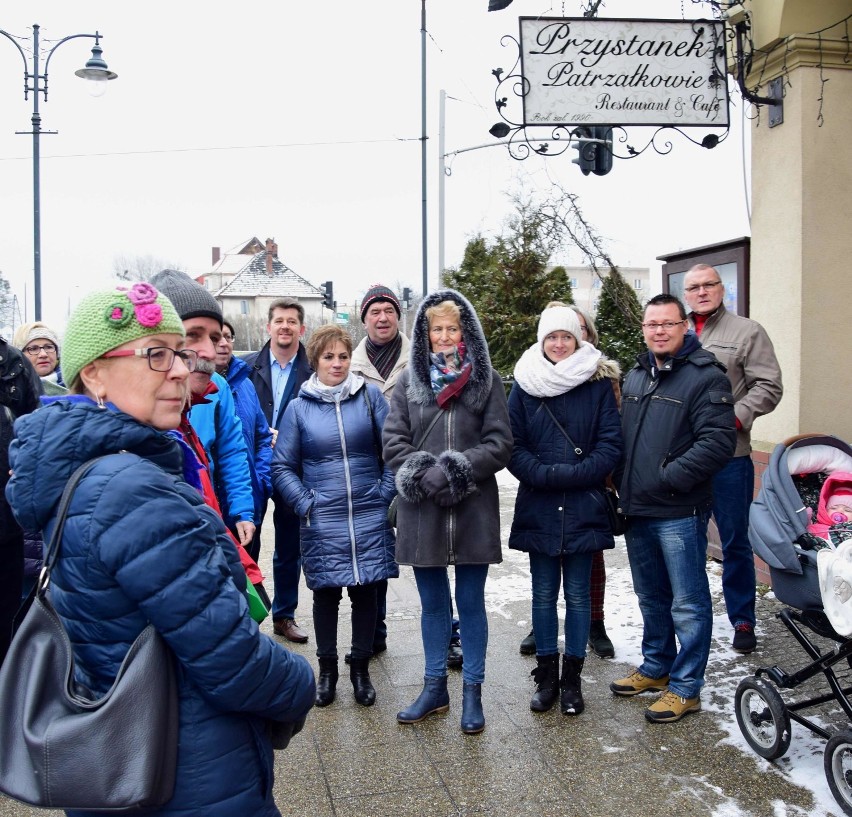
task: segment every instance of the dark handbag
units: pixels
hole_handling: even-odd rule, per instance
[[[616,490],[612,487],[606,486],[604,490],[604,497],[606,501],[606,508],[613,534],[617,536],[625,535],[628,525],[627,517],[621,512],[618,506],[619,498]]]
[[[133,642],[108,693],[98,698],[75,681],[71,642],[47,595],[50,573],[59,555],[62,533],[71,497],[82,476],[98,460],[91,460],[72,473],[61,498],[53,533],[45,551],[44,568],[33,593],[32,602],[15,635],[0,672],[0,790],[7,796],[41,808],[116,811],[158,807],[172,798],[175,780],[179,721],[177,685],[171,650],[150,623]]]
[[[620,511],[618,505],[619,499],[616,489],[610,485],[606,485],[603,491],[606,509],[613,535],[619,536],[625,533],[628,526],[627,517]],[[566,439],[579,459],[583,456],[583,450],[576,445],[563,427],[558,421],[547,403],[542,400],[541,403],[558,429]]]
[[[383,468],[383,459],[381,451],[381,446],[376,442],[378,438],[377,430],[375,424],[372,408],[365,388],[365,400],[367,404],[367,409],[373,431],[374,439],[374,444],[376,447],[380,470]],[[395,528],[397,527],[398,499],[398,494],[393,497],[388,507],[387,516],[388,523]],[[443,416],[443,412],[439,411],[433,418],[417,445],[415,446],[415,450],[420,450],[427,437],[439,419]]]

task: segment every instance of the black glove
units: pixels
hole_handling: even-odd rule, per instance
[[[274,750],[281,750],[287,748],[291,738],[301,731],[306,721],[306,716],[296,721],[267,721],[267,731]]]
[[[439,490],[430,498],[437,506],[444,508],[451,507],[457,503],[448,484]]]
[[[448,480],[446,475],[440,466],[435,465],[427,469],[420,479],[419,487],[427,499],[434,499],[437,493],[443,489],[447,489],[449,484]]]

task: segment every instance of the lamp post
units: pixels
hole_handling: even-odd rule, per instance
[[[92,55],[83,68],[75,72],[77,76],[91,81],[90,91],[99,97],[105,90],[107,81],[117,78],[117,74],[109,70],[103,58],[99,41],[102,35],[97,32],[93,34],[78,34],[67,36],[55,43],[46,53],[43,72],[39,70],[40,56],[39,25],[33,24],[31,67],[24,50],[18,41],[23,39],[0,29],[0,34],[7,38],[18,50],[24,63],[24,99],[28,100],[32,92],[32,131],[15,133],[33,136],[33,264],[34,288],[34,320],[41,320],[41,247],[40,214],[40,135],[57,133],[54,131],[42,131],[39,107],[39,95],[43,94],[44,101],[47,102],[49,61],[56,50],[67,41],[79,38],[95,38],[95,44],[92,48]]]

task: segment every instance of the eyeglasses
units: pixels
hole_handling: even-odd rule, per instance
[[[684,319],[676,322],[668,321],[660,323],[650,322],[641,324],[646,331],[655,332],[660,329],[664,329],[666,331],[671,331],[677,326],[686,322]]]
[[[193,350],[174,350],[168,347],[161,347],[157,346],[144,349],[122,350],[115,350],[102,355],[103,358],[109,358],[130,356],[145,357],[151,370],[159,372],[167,372],[172,369],[176,356],[180,358],[190,373],[196,370],[198,361],[198,353]]]
[[[57,346],[52,343],[46,343],[42,345],[33,344],[24,348],[25,353],[32,356],[37,355],[43,351],[48,355],[57,353]]]
[[[691,294],[703,289],[708,292],[710,292],[718,286],[722,285],[722,281],[715,281],[692,285],[685,287],[685,292]]]
[[[225,342],[232,343],[234,340],[234,336],[231,335],[223,332],[222,336],[222,340],[227,341]]]

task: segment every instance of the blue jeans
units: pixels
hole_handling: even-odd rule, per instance
[[[723,558],[722,586],[728,616],[732,627],[744,623],[755,625],[755,594],[756,580],[753,551],[748,536],[749,512],[754,490],[754,467],[750,456],[733,457],[713,479],[713,513],[720,536]]]
[[[712,628],[712,605],[706,569],[707,525],[709,515],[704,513],[678,519],[631,517],[626,541],[634,588],[637,595],[644,625],[642,646],[643,662],[638,671],[651,678],[670,676],[669,689],[683,698],[697,697],[704,682],[704,674],[709,656]],[[681,643],[679,652],[675,639]]]
[[[273,496],[274,506],[273,518],[275,534],[275,549],[273,557],[273,569],[274,595],[271,613],[274,622],[286,618],[294,618],[298,602],[301,567],[300,540],[300,521],[286,503],[281,495],[275,492]]]
[[[414,572],[421,603],[421,628],[425,657],[425,676],[434,678],[447,676],[447,650],[452,632],[452,615],[450,587],[447,567],[415,568]],[[464,661],[462,671],[464,682],[471,684],[484,682],[485,660],[488,637],[488,627],[485,609],[484,590],[489,565],[455,565],[455,604],[464,634]]]
[[[532,582],[532,617],[537,655],[544,656],[558,654],[558,622],[557,603],[561,586],[563,587],[566,604],[565,625],[565,655],[577,657],[585,657],[591,617],[590,588],[592,553],[557,556],[529,553]]]

